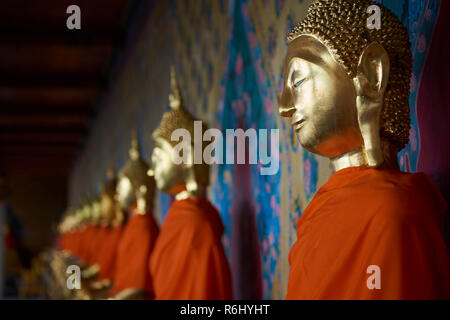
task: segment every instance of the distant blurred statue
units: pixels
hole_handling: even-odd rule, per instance
[[[100,206],[99,210],[100,218],[100,228],[104,231],[100,233],[99,244],[95,265],[90,267],[99,272],[96,281],[90,285],[92,299],[107,298],[112,285],[116,269],[118,247],[120,242],[124,227],[124,218],[123,213],[116,199],[116,191],[117,181],[115,177],[114,168],[108,169],[108,179],[102,189],[100,196]]]
[[[169,101],[171,110],[165,113],[158,128],[153,133],[155,147],[152,154],[152,164],[158,189],[175,197],[163,224],[150,264],[156,299],[232,299],[231,273],[222,243],[222,237],[224,229],[219,213],[206,198],[206,190],[209,183],[209,166],[205,164],[193,164],[192,153],[187,156],[191,159],[190,164],[175,164],[173,160],[175,152],[174,146],[179,143],[171,140],[171,135],[175,129],[185,129],[194,137],[194,118],[184,107],[182,96],[176,80],[175,72],[172,67],[170,75],[171,92],[169,97]]]
[[[112,299],[150,299],[154,297],[154,292],[148,264],[159,232],[159,228],[153,216],[153,204],[155,188],[154,178],[149,174],[149,166],[140,156],[136,132],[133,133],[129,154],[130,158],[125,165],[119,172],[118,181],[116,189],[118,203],[126,217],[126,223],[118,247],[117,258],[113,280],[113,287],[110,293]]]
[[[101,223],[102,227],[107,229],[107,233],[103,241],[103,247],[100,253],[99,252],[98,262],[100,266],[100,271],[99,278],[102,279],[112,280],[114,277],[116,263],[117,249],[123,231],[124,221],[124,215],[116,199],[116,193],[117,179],[116,181],[114,170],[111,168],[108,173],[108,180],[103,187],[100,197],[100,202],[101,206],[100,209]]]

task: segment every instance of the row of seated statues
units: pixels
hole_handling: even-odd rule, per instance
[[[67,214],[60,224],[60,247],[68,262],[75,257],[82,270],[82,284],[80,290],[74,290],[76,299],[232,299],[232,293],[230,268],[221,240],[224,229],[219,213],[206,198],[206,189],[208,182],[208,165],[178,165],[171,161],[175,145],[170,138],[172,131],[180,127],[194,131],[193,117],[185,110],[173,68],[171,74],[171,93],[169,98],[171,110],[164,114],[159,127],[153,133],[155,145],[152,154],[152,165],[147,164],[140,155],[136,136],[133,137],[128,160],[116,178],[112,169],[108,175],[108,180],[104,185],[98,200]],[[155,188],[173,196],[174,200],[161,228],[155,220],[153,207]],[[62,271],[70,264],[62,264]]]
[[[417,299],[450,298],[450,278],[449,255],[439,226],[446,209],[445,201],[430,178],[422,173],[404,173],[399,170],[397,155],[408,142],[410,126],[409,109],[409,88],[412,64],[411,46],[407,30],[393,13],[380,3],[381,28],[367,28],[367,8],[376,3],[371,0],[317,0],[311,5],[305,18],[287,36],[288,47],[283,67],[284,87],[279,97],[279,114],[288,119],[302,147],[311,152],[328,158],[335,172],[316,194],[297,222],[297,238],[289,254],[290,267],[286,299]],[[65,266],[76,260],[82,266],[83,290],[76,291],[75,298],[142,299],[229,299],[233,297],[230,269],[221,240],[224,227],[217,211],[206,198],[208,182],[208,166],[204,164],[178,165],[171,160],[175,148],[170,134],[179,127],[193,132],[193,116],[186,111],[173,70],[171,78],[170,111],[165,113],[158,128],[153,132],[154,146],[151,166],[143,162],[134,139],[129,161],[119,172],[117,179],[111,173],[98,202],[68,213],[60,225],[62,250],[57,253]],[[162,225],[158,227],[153,216],[153,197],[156,188],[175,197]]]

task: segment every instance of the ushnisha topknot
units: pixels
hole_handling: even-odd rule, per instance
[[[127,177],[130,181],[132,185],[136,190],[143,185],[147,186],[149,183],[149,178],[147,174],[149,169],[149,165],[141,158],[139,151],[138,144],[137,135],[136,131],[133,131],[132,136],[131,147],[129,151],[129,159],[125,165],[119,172],[119,177]]]
[[[188,130],[192,139],[194,136],[194,121],[198,120],[193,117],[185,108],[183,99],[180,88],[177,81],[175,71],[173,67],[170,68],[170,81],[171,91],[169,96],[170,108],[172,109],[164,113],[161,120],[160,125],[156,128],[152,134],[153,138],[162,138],[168,142],[173,146],[177,145],[180,141],[172,141],[171,136],[173,131],[180,128]]]
[[[184,100],[180,88],[178,84],[175,70],[173,65],[170,70],[170,84],[171,90],[169,97],[170,110],[164,113],[159,125],[152,134],[153,139],[162,138],[174,147],[181,141],[173,141],[171,137],[174,130],[182,128],[189,132],[192,146],[194,142],[194,122],[200,120],[195,118],[185,109]],[[194,169],[197,181],[203,186],[207,186],[209,183],[209,165],[204,162],[200,164],[195,164]],[[201,132],[202,136],[207,129],[206,125],[202,121],[201,128]],[[202,140],[202,153],[207,144],[208,143]]]
[[[383,46],[389,55],[390,63],[390,71],[388,84],[386,89],[381,117],[381,128],[380,135],[402,150],[409,140],[410,121],[409,108],[410,81],[412,66],[411,44],[407,30],[393,13],[389,11],[386,7],[371,0],[317,0],[311,5],[305,18],[299,23],[294,28],[287,36],[287,42],[290,43],[302,35],[309,35],[315,37],[327,47],[338,63],[340,63],[352,80],[357,74],[357,68],[360,56],[364,49],[372,42],[377,42]],[[377,5],[381,10],[381,29],[368,29],[367,20],[370,15],[366,11],[370,5]]]
[[[115,175],[115,170],[113,165],[111,161],[111,164],[107,172],[107,179],[103,185],[102,189],[102,193],[106,195],[111,198],[115,198],[114,197],[116,193],[117,179]]]

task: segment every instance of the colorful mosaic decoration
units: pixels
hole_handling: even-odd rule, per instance
[[[439,0],[416,1],[407,0],[397,1],[385,1],[378,1],[385,5],[394,12],[408,29],[412,46],[413,62],[413,70],[410,88],[411,92],[410,97],[410,112],[411,118],[410,141],[404,150],[400,152],[399,156],[400,166],[403,171],[412,172],[416,172],[420,153],[420,134],[417,119],[417,105],[418,93],[424,65],[426,59],[433,33],[434,27],[436,23],[439,10]]]

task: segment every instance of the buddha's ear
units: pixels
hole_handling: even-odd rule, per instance
[[[373,99],[382,98],[384,95],[389,78],[390,64],[389,56],[383,46],[376,42],[371,42],[364,50],[361,54],[357,70],[357,81],[359,82],[358,95],[363,95]]]

